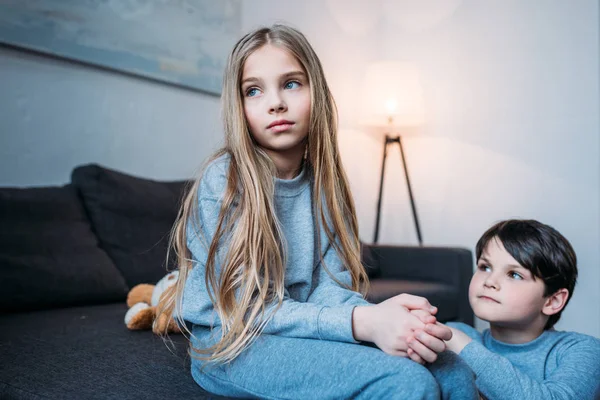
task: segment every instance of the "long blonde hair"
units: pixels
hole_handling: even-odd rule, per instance
[[[205,266],[207,291],[220,318],[222,331],[219,342],[208,348],[193,348],[196,357],[209,362],[226,363],[236,358],[262,331],[272,314],[264,312],[270,304],[281,305],[284,295],[284,276],[286,257],[283,235],[275,212],[274,199],[274,178],[276,171],[272,161],[253,139],[245,117],[240,84],[245,60],[256,50],[269,43],[285,49],[297,59],[307,73],[311,96],[311,106],[305,165],[311,172],[313,189],[312,194],[316,220],[323,228],[329,241],[350,273],[352,280],[352,290],[366,292],[369,280],[360,260],[360,247],[356,214],[347,179],[343,169],[337,144],[337,110],[318,57],[302,33],[288,26],[278,24],[250,32],[237,43],[229,57],[225,71],[223,90],[221,98],[225,137],[225,146],[210,159],[208,163],[225,154],[230,156],[226,187],[215,233],[208,244],[208,255]],[[185,328],[180,312],[185,281],[193,265],[187,245],[186,227],[191,223],[197,225],[197,193],[201,177],[196,180],[184,199],[171,236],[171,244],[176,253],[180,272],[178,282],[166,295],[163,308],[158,312],[171,316],[174,310],[181,326]],[[221,274],[217,276],[215,264],[219,245],[226,237],[227,243],[226,254],[221,264]],[[321,249],[321,238],[317,235],[317,249]]]

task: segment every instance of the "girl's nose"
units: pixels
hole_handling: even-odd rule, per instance
[[[277,95],[274,95],[271,101],[270,112],[271,113],[278,113],[283,112],[287,110],[287,106],[281,97]]]

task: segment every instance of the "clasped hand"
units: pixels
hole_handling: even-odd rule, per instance
[[[379,348],[388,354],[397,356],[408,357],[421,364],[435,362],[438,354],[446,350],[445,340],[450,340],[453,332],[447,327],[439,323],[435,317],[438,308],[432,306],[425,298],[406,294],[402,294],[372,306],[360,306],[355,308],[353,318],[354,333],[357,340],[374,342]]]

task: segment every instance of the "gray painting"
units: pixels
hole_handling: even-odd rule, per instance
[[[138,75],[218,95],[221,91],[223,71],[227,56],[240,34],[241,18],[241,0],[0,0],[0,43],[16,46]]]

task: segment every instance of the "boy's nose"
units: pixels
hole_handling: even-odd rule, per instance
[[[493,289],[498,289],[498,285],[496,279],[491,275],[487,277],[484,282],[484,286]]]

